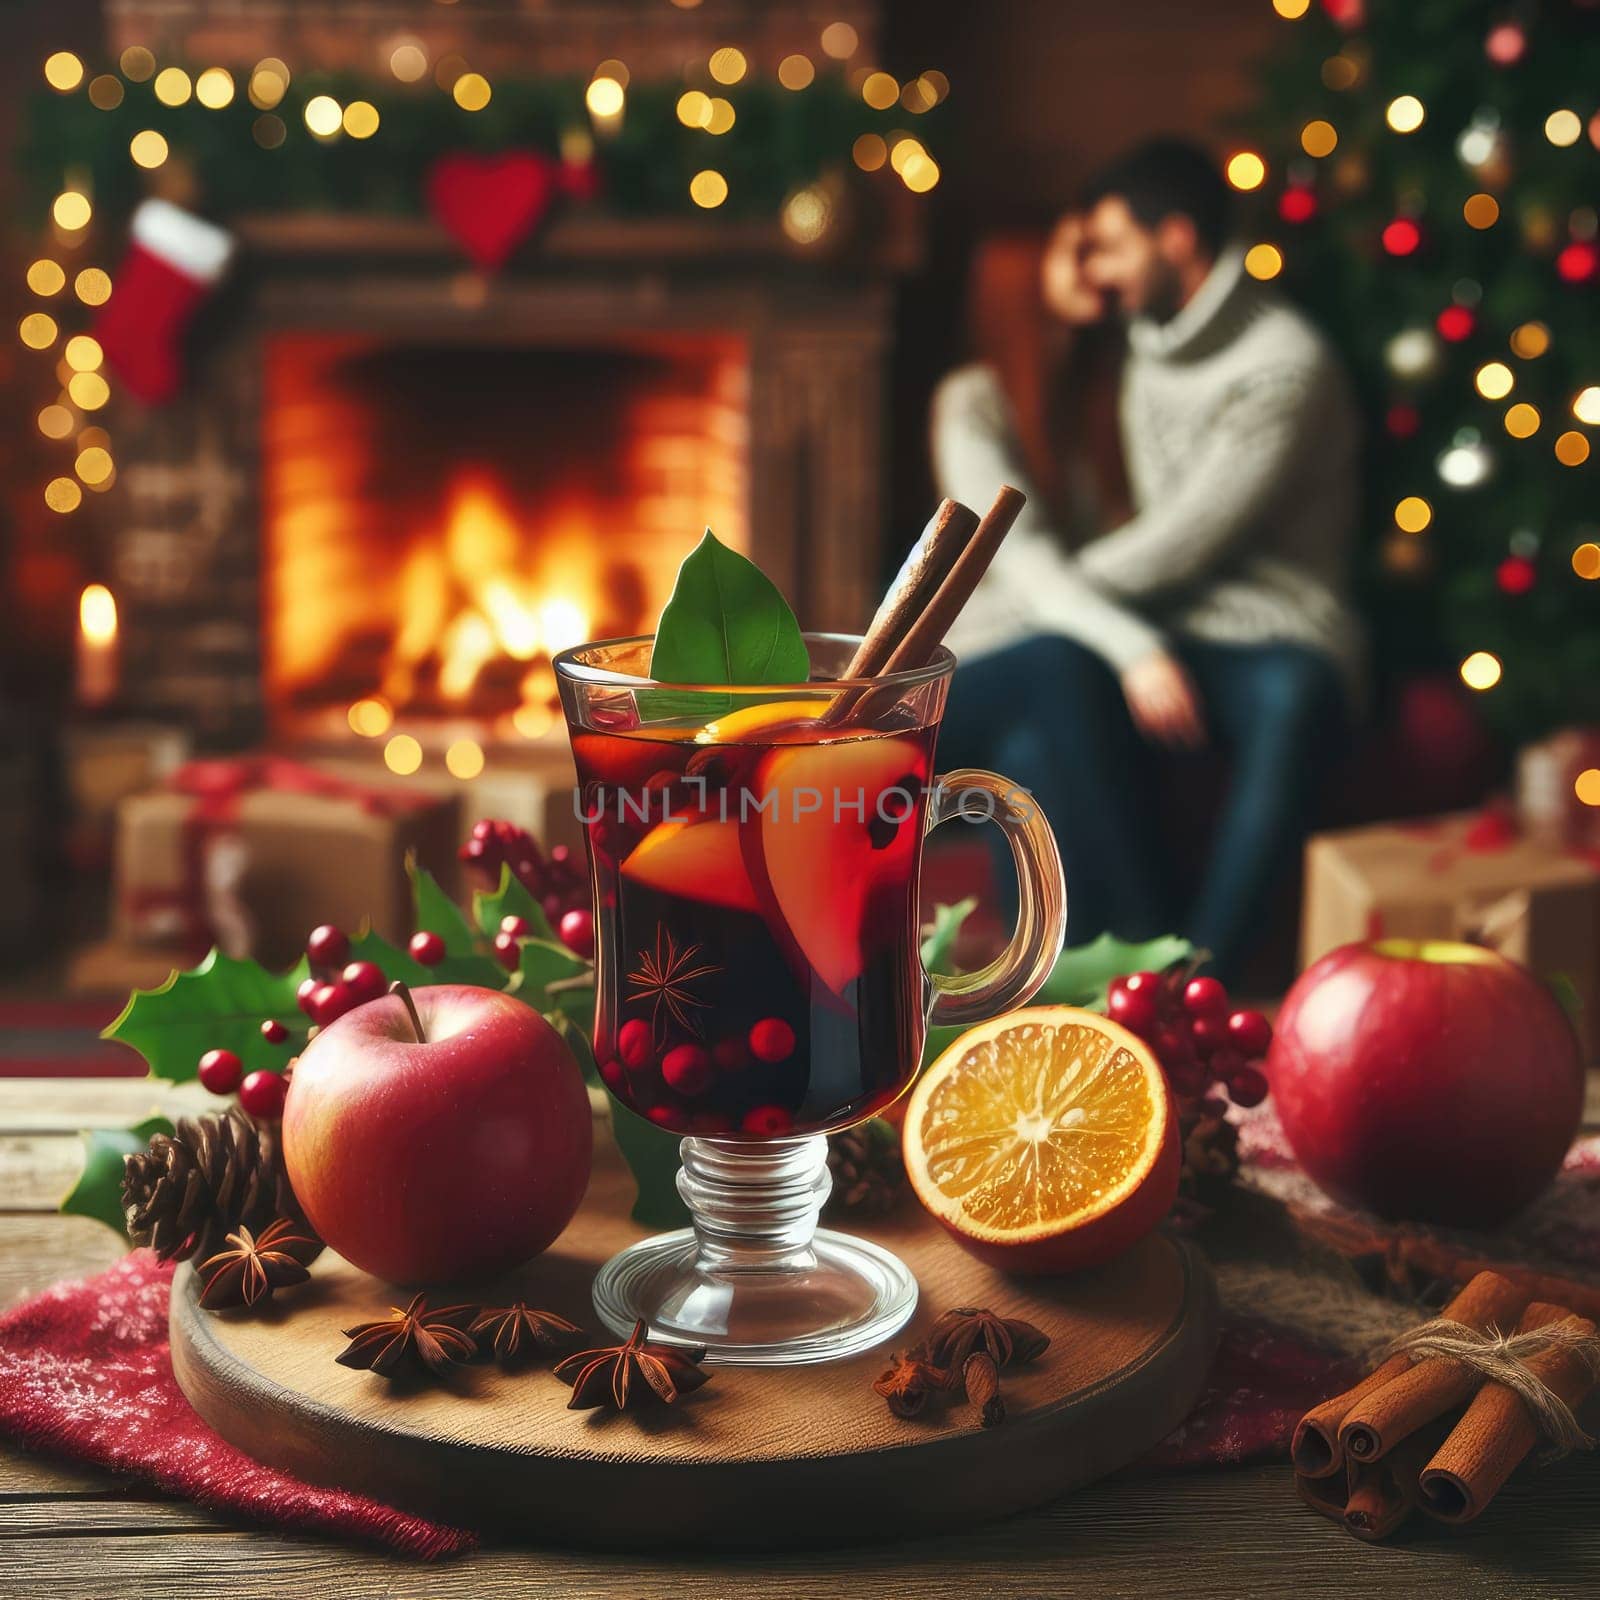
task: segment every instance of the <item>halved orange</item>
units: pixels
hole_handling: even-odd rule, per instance
[[[1162,1221],[1176,1197],[1180,1166],[1177,1127],[1162,1069],[1148,1046],[1131,1032],[1097,1014],[1064,1005],[1018,1010],[974,1027],[952,1043],[925,1072],[910,1098],[904,1121],[905,1164],[912,1186],[927,1210],[975,1255],[1000,1269],[1028,1273],[1065,1271],[1099,1264],[1123,1252]]]

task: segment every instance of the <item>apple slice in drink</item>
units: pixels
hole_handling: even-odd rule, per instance
[[[911,739],[871,738],[773,747],[762,759],[755,778],[762,809],[750,813],[743,825],[744,855],[756,893],[780,942],[791,942],[807,966],[838,996],[864,971],[864,936],[869,901],[878,885],[909,873],[915,858],[916,825],[912,818],[928,776],[924,751]]]

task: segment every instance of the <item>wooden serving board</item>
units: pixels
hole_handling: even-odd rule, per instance
[[[336,1365],[344,1328],[380,1316],[406,1296],[325,1252],[306,1285],[285,1293],[259,1313],[201,1311],[191,1266],[174,1278],[170,1322],[175,1375],[196,1409],[223,1437],[264,1463],[448,1521],[535,1541],[640,1547],[804,1546],[951,1528],[1040,1503],[1137,1459],[1183,1418],[1200,1392],[1216,1342],[1215,1290],[1207,1266],[1188,1244],[1159,1233],[1105,1269],[1056,1280],[1009,1278],[971,1259],[908,1199],[895,1217],[863,1230],[906,1259],[922,1285],[916,1318],[893,1345],[843,1363],[780,1370],[716,1367],[711,1382],[675,1407],[625,1414],[567,1411],[568,1388],[542,1366],[511,1375],[479,1364],[452,1374],[449,1387],[396,1388],[380,1377]],[[960,1401],[910,1422],[894,1418],[870,1388],[892,1349],[912,1344],[944,1309],[974,1304],[1030,1319],[1053,1337],[1040,1362],[1002,1375],[1008,1420],[987,1431]],[[600,1262],[643,1232],[626,1218],[632,1184],[609,1139],[601,1138],[585,1207],[553,1249],[499,1285],[449,1293],[446,1301],[525,1299],[596,1331],[595,1344],[610,1342],[589,1307],[589,1285]]]

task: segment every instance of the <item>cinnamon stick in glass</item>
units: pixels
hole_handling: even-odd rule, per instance
[[[1361,1398],[1347,1413],[1338,1431],[1342,1453],[1359,1461],[1375,1461],[1424,1424],[1467,1401],[1483,1383],[1482,1374],[1463,1360],[1430,1356]],[[1480,1273],[1442,1315],[1479,1331],[1513,1328],[1528,1304],[1526,1292],[1498,1274]]]
[[[1539,1441],[1539,1430],[1521,1398],[1501,1383],[1485,1382],[1451,1433],[1420,1475],[1421,1508],[1436,1519],[1456,1525],[1471,1521],[1484,1510],[1514,1470]],[[1580,1351],[1567,1346],[1555,1346],[1528,1357],[1524,1365],[1570,1408],[1580,1407],[1596,1387],[1596,1373]],[[1537,1302],[1528,1307],[1517,1327],[1519,1332],[1532,1331],[1556,1322],[1567,1322],[1577,1334],[1594,1336],[1596,1324],[1549,1303]]]
[[[1394,1380],[1409,1372],[1415,1363],[1404,1352],[1391,1357],[1355,1386],[1309,1410],[1297,1425],[1290,1450],[1296,1472],[1307,1478],[1330,1477],[1345,1470],[1345,1453],[1339,1437],[1341,1428],[1354,1409]],[[1483,1272],[1471,1280],[1446,1307],[1440,1315],[1480,1330],[1492,1322],[1507,1326],[1522,1310],[1528,1298],[1498,1274]]]

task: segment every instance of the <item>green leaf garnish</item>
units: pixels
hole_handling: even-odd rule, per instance
[[[935,907],[933,924],[921,943],[921,958],[924,966],[931,973],[948,976],[953,973],[952,954],[956,940],[964,923],[978,904],[977,898],[970,896],[954,904],[941,904]]]
[[[809,655],[795,616],[780,592],[753,562],[719,542],[708,528],[699,544],[681,564],[672,595],[658,621],[650,662],[650,676],[661,683],[754,685],[806,683],[810,674]],[[651,718],[694,716],[708,719],[732,709],[734,697],[714,694],[672,694],[657,690],[640,694],[641,712]]]
[[[432,931],[440,935],[450,956],[470,956],[477,947],[474,931],[459,906],[443,889],[431,873],[417,864],[414,858],[408,858],[407,868],[412,884],[416,928]],[[434,982],[445,981],[435,977]]]
[[[557,937],[542,907],[512,871],[509,863],[502,863],[501,878],[495,891],[476,891],[473,898],[474,918],[483,937],[492,941],[499,932],[504,918],[513,915],[523,918],[527,923],[532,937],[554,943]]]
[[[102,1222],[120,1235],[126,1235],[125,1211],[122,1202],[122,1186],[125,1156],[143,1151],[154,1133],[173,1133],[173,1124],[165,1117],[155,1116],[127,1130],[93,1130],[82,1134],[85,1152],[84,1168],[73,1187],[59,1205],[60,1213],[86,1216]]]
[[[143,1056],[151,1075],[173,1081],[195,1081],[200,1057],[213,1048],[226,1048],[240,1057],[245,1073],[264,1068],[281,1072],[304,1042],[310,1024],[296,1003],[296,990],[310,969],[304,958],[286,973],[273,974],[252,960],[236,960],[215,949],[190,972],[174,972],[155,990],[134,990],[120,1015],[101,1035],[127,1045]],[[274,1045],[261,1037],[261,1023],[272,1017],[287,1027],[290,1037]]]
[[[688,1219],[688,1210],[678,1191],[676,1181],[680,1163],[679,1153],[680,1137],[661,1128],[626,1108],[612,1095],[611,1104],[613,1135],[636,1183],[636,1199],[630,1213],[632,1219],[647,1227],[666,1229],[682,1226]]]

